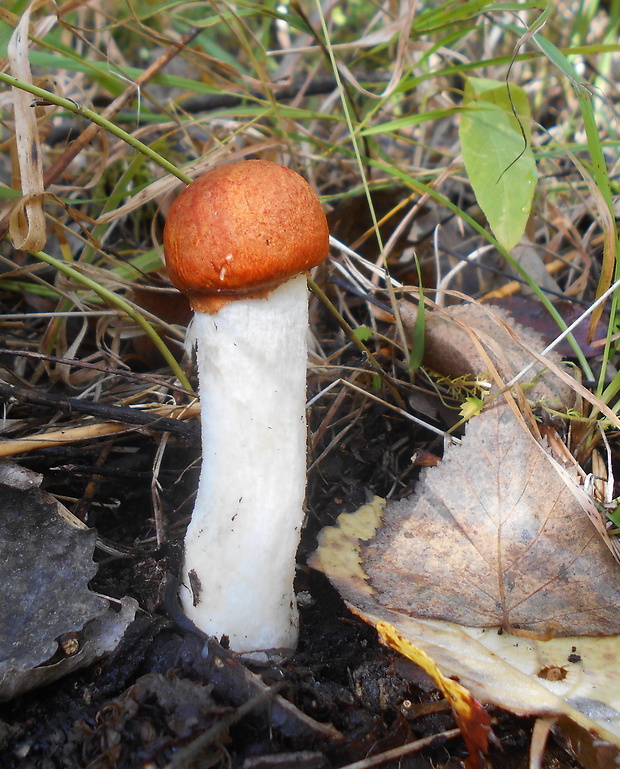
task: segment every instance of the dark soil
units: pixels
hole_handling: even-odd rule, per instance
[[[158,548],[155,542],[150,489],[157,435],[138,434],[85,447],[49,449],[20,458],[21,463],[44,474],[47,491],[80,500],[83,515],[105,540],[127,550],[127,557],[113,557],[98,549],[99,571],[92,588],[112,596],[132,595],[142,608],[116,652],[96,665],[0,706],[0,766],[4,769],[119,769],[228,766],[252,769],[343,767],[369,759],[384,752],[455,727],[449,707],[422,671],[379,645],[374,631],[349,612],[326,579],[303,565],[306,554],[314,549],[316,533],[343,511],[364,502],[369,491],[406,493],[414,480],[410,468],[411,427],[375,406],[366,406],[364,415],[326,458],[311,470],[308,491],[308,523],[301,546],[297,585],[302,621],[299,648],[293,657],[251,667],[268,686],[260,690],[248,683],[247,668],[221,647],[176,623],[174,607],[166,603],[166,578],[177,571],[182,537],[197,481],[197,447],[180,438],[171,438],[159,475],[166,525],[166,542]],[[514,769],[526,768],[532,722],[493,711],[493,729],[497,738],[488,755],[492,767]],[[460,738],[437,739],[421,751],[376,764],[386,767],[461,767],[468,755]],[[547,768],[576,766],[561,747],[551,744],[544,763]],[[313,414],[311,428],[316,430],[321,420],[320,408]],[[312,449],[318,457],[332,433]],[[296,707],[287,711],[275,697],[283,697]],[[353,398],[346,407],[352,410],[358,405]],[[42,421],[50,413],[40,410]]]

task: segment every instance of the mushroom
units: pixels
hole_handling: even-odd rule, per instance
[[[187,187],[173,203],[165,225],[164,242],[167,270],[174,285],[188,296],[194,312],[193,333],[196,344],[202,419],[202,467],[193,514],[186,535],[180,599],[184,611],[199,629],[212,636],[227,636],[232,649],[241,652],[297,645],[298,615],[293,585],[297,550],[302,526],[306,476],[306,431],[305,410],[308,308],[306,272],[326,258],[330,244],[326,219],[317,196],[302,177],[281,165],[261,160],[247,160],[211,169]]]

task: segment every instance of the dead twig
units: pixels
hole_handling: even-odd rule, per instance
[[[223,717],[216,723],[183,748],[177,751],[173,759],[167,764],[166,769],[179,769],[190,765],[206,747],[224,737],[231,726],[239,721],[258,707],[265,704],[275,697],[283,687],[283,683],[279,683],[262,691],[247,701],[233,712]]]
[[[422,750],[437,741],[451,739],[460,736],[460,729],[457,728],[441,732],[392,749],[368,758],[347,765],[342,769],[369,769],[380,765],[389,761],[397,760],[405,756]]]
[[[15,350],[8,348],[0,348],[0,355],[7,355],[19,357],[23,357],[71,366],[73,367],[99,371],[106,374],[112,374],[150,383],[165,387],[171,391],[183,394],[189,394],[184,388],[171,382],[169,378],[159,377],[153,375],[136,373],[128,369],[121,369],[94,363],[90,363],[82,360],[50,355],[33,351],[21,350]],[[194,398],[195,394],[189,393]]]
[[[156,410],[137,409],[121,406],[85,401],[77,398],[51,395],[22,389],[0,382],[0,398],[34,405],[40,405],[55,409],[65,414],[86,414],[108,422],[120,423],[105,432],[116,432],[126,425],[143,426],[155,431],[173,433],[192,443],[199,441],[200,429],[197,424],[159,415]],[[24,441],[20,440],[19,444],[49,438],[55,444],[49,433]],[[56,432],[70,433],[70,429]],[[4,445],[0,443],[0,453]]]

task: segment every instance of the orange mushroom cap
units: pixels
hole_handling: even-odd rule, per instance
[[[209,170],[185,189],[173,203],[164,229],[164,244],[167,269],[172,283],[189,298],[194,310],[212,312],[231,299],[266,293],[272,288],[317,265],[326,258],[329,248],[329,234],[326,218],[316,194],[303,178],[286,167],[265,160],[249,160],[236,162]]]

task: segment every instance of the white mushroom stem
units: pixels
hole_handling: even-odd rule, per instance
[[[293,587],[296,554],[303,518],[306,470],[306,422],[305,418],[308,306],[306,278],[300,274],[269,293],[265,299],[238,299],[227,304],[213,315],[197,312],[194,321],[202,412],[203,459],[194,512],[187,532],[181,598],[185,612],[200,629],[214,636],[228,635],[231,648],[240,652],[278,647],[294,647],[297,639],[298,616]]]

